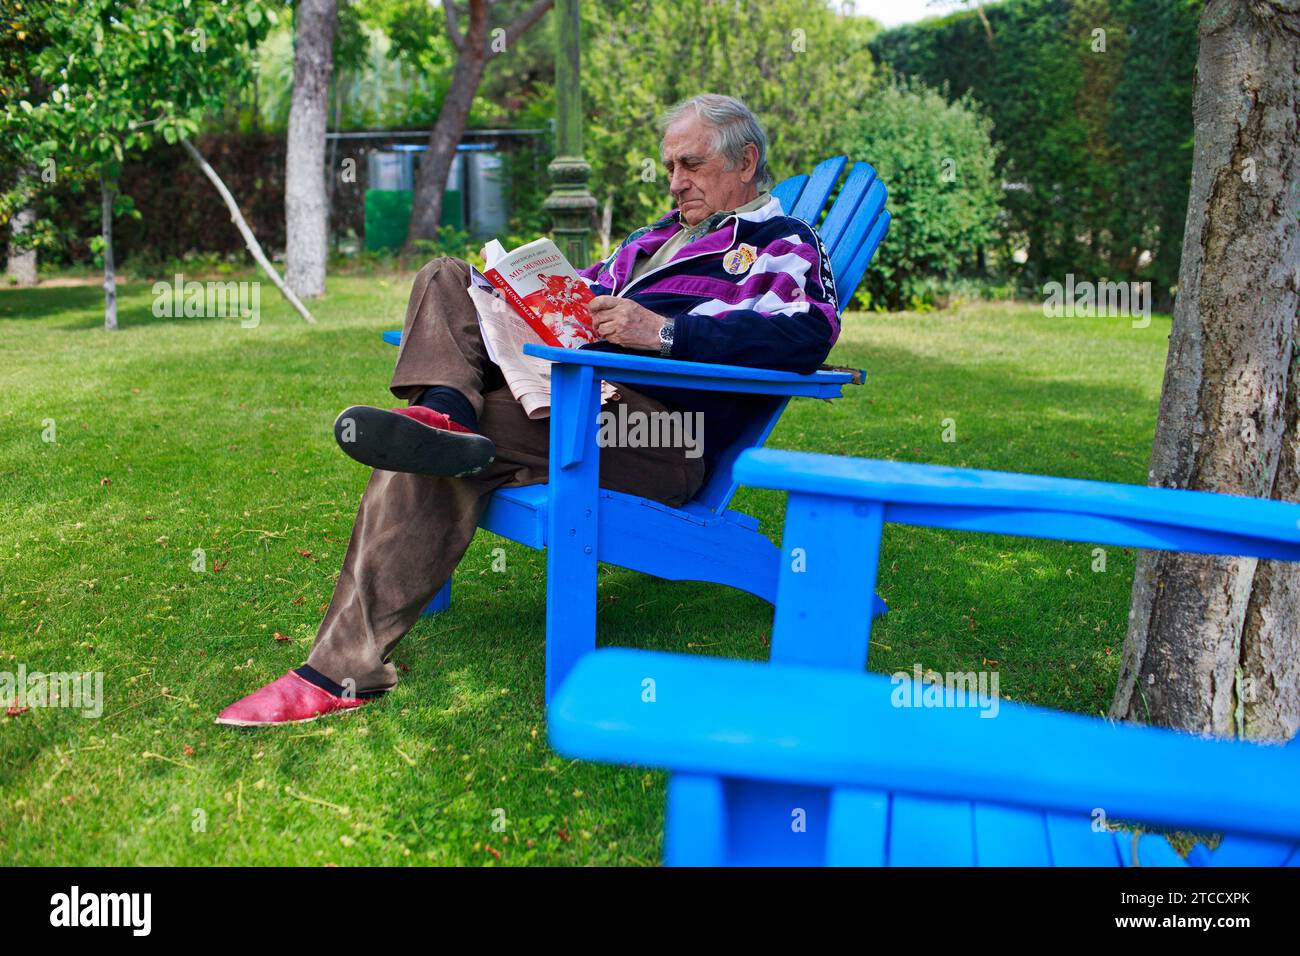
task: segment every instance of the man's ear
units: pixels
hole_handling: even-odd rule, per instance
[[[748,184],[753,180],[756,174],[758,159],[758,150],[756,145],[751,143],[744,145],[745,165],[747,168],[747,172],[742,174],[742,181]]]

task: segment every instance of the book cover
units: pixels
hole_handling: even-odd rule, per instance
[[[546,344],[558,347],[574,348],[599,340],[591,314],[586,304],[595,296],[550,238],[540,238],[500,257],[482,275],[500,290],[510,304]]]

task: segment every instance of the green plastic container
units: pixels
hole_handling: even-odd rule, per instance
[[[400,249],[405,242],[412,206],[412,191],[368,189],[365,195],[365,225],[364,248],[371,251]],[[460,190],[446,190],[444,196],[440,225],[464,230],[464,220],[462,194]]]

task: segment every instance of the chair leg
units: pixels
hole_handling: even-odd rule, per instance
[[[664,859],[667,866],[720,866],[726,863],[727,806],[723,782],[720,778],[690,774],[674,774],[669,779],[665,819]]]
[[[448,610],[451,602],[451,580],[449,579],[430,601],[421,613],[421,617],[427,617]]]
[[[594,425],[599,407],[599,381],[594,378],[590,367],[555,365],[551,371],[552,390],[547,541],[547,580],[545,674],[545,699],[548,704],[577,660],[595,647],[596,637],[599,453]]]

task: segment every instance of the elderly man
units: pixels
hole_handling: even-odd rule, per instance
[[[549,425],[527,416],[487,355],[469,294],[469,264],[445,257],[429,262],[416,276],[390,391],[413,404],[390,410],[356,406],[341,413],[335,432],[345,452],[375,469],[363,497],[338,582],[306,663],[221,711],[217,723],[248,727],[295,722],[357,707],[394,687],[398,677],[389,656],[464,555],[492,493],[499,487],[546,481]],[[823,362],[839,333],[838,307],[828,255],[809,224],[787,216],[770,193],[766,136],[748,108],[731,97],[705,93],[680,103],[664,115],[661,151],[676,207],[661,219],[630,234],[610,257],[580,272],[596,296],[589,305],[604,347],[640,351],[683,360],[810,371]],[[762,399],[664,388],[618,386],[619,402],[631,412],[703,412],[706,438],[703,458],[683,448],[609,447],[600,455],[601,486],[677,505],[689,500],[703,483],[711,454],[725,448],[761,408]]]

